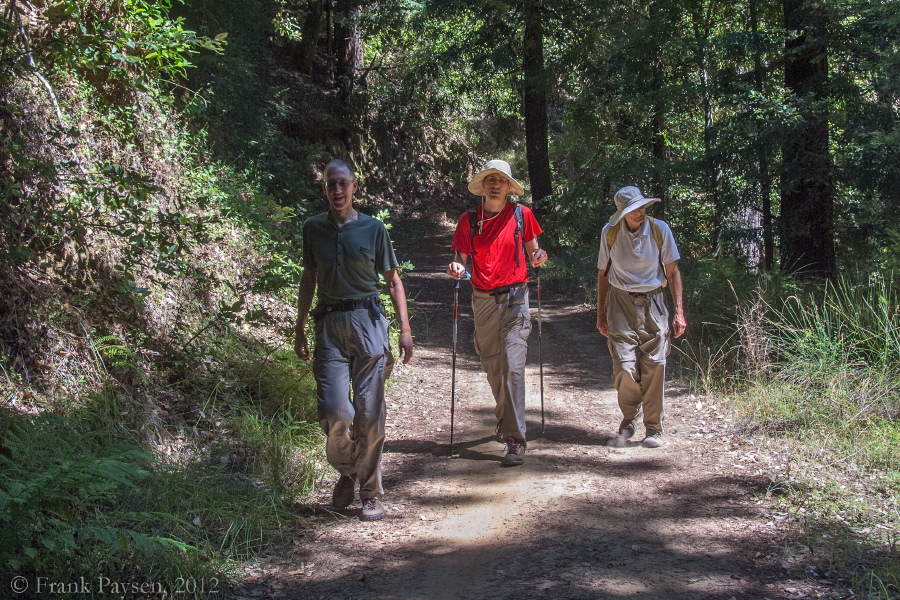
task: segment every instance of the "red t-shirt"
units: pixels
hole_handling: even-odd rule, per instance
[[[472,284],[475,288],[491,289],[516,283],[528,281],[527,260],[522,246],[543,232],[531,211],[527,206],[522,206],[524,230],[520,233],[519,248],[515,248],[515,238],[516,222],[512,202],[507,202],[503,210],[497,216],[483,220],[481,233],[476,229],[474,254],[471,241],[471,227],[469,223],[470,212],[466,211],[459,219],[452,243],[452,250],[469,255],[472,259]],[[483,215],[483,206],[479,206],[477,212],[479,220]],[[519,267],[516,268],[515,252],[519,253]]]

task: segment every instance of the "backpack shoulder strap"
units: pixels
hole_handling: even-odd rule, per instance
[[[475,237],[477,233],[477,227],[478,211],[477,207],[468,211],[468,215],[470,228],[470,235],[471,251],[470,255],[474,255],[475,251]]]
[[[665,273],[665,266],[662,262],[662,254],[661,256],[663,241],[663,236],[659,225],[656,223],[654,218],[648,216],[648,218],[651,230],[651,234],[658,248],[659,254],[659,263],[663,270],[663,282],[662,287],[667,287],[667,279]]]
[[[514,216],[516,223],[516,227],[514,235],[515,241],[515,256],[516,268],[520,268],[521,260],[520,258],[523,233],[524,229],[524,219],[522,205],[517,203],[513,203],[514,209]]]
[[[661,230],[653,217],[647,216],[650,225],[651,231],[652,236],[659,250],[661,256],[661,251],[663,243],[663,238]]]
[[[610,227],[607,232],[607,243],[608,249],[612,247],[614,243],[621,225],[621,220]]]
[[[621,224],[621,220],[608,228],[606,237],[607,247],[611,250],[617,236]],[[607,264],[605,269],[604,274],[608,277],[609,270],[611,265],[611,253],[610,251]]]

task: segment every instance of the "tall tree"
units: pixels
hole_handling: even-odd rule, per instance
[[[660,205],[657,214],[661,217],[665,216],[665,211],[667,207],[667,184],[663,175],[667,158],[666,127],[666,111],[665,96],[662,92],[665,85],[665,65],[663,55],[663,49],[661,45],[655,45],[651,51],[650,57],[650,87],[655,92],[651,113],[650,127],[651,153],[654,163],[653,175],[650,185],[650,191],[652,196],[660,198]],[[653,0],[649,1],[649,28],[656,28],[661,18],[661,7],[658,1]]]
[[[308,0],[302,30],[302,36],[300,41],[301,49],[299,64],[300,72],[311,77],[314,73],[315,60],[318,52],[319,42],[323,29],[323,10],[324,8],[322,0]]]
[[[755,143],[757,152],[758,174],[760,189],[763,234],[762,265],[765,271],[772,271],[774,267],[774,235],[772,223],[772,209],[771,202],[772,184],[769,163],[769,147],[767,143],[761,136],[757,136]],[[749,0],[750,25],[753,42],[753,61],[754,89],[758,95],[762,95],[764,91],[764,72],[762,60],[762,44],[760,38],[758,0]],[[757,129],[761,130],[764,125],[758,121],[762,120],[757,116]]]
[[[784,140],[783,152],[780,229],[782,270],[808,275],[834,277],[836,269],[836,258],[833,229],[834,207],[834,186],[829,141],[827,83],[828,77],[826,19],[824,7],[815,0],[783,0],[784,24],[790,36],[785,45],[785,84],[795,97],[800,118]]]
[[[543,4],[538,0],[526,0],[524,8],[523,65],[524,78],[523,93],[523,114],[525,126],[527,162],[532,195],[535,206],[535,211],[539,218],[543,216],[544,209],[540,201],[552,193],[552,176],[550,167],[549,150],[548,104],[550,79],[545,70],[544,55]]]
[[[337,0],[335,4],[334,31],[334,44],[335,66],[337,84],[346,97],[356,83],[363,83],[363,44],[359,25],[362,12],[362,3],[357,0]]]

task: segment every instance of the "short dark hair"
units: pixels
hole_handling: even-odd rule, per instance
[[[351,180],[356,180],[355,172],[352,166],[347,162],[343,160],[339,159],[335,159],[326,164],[323,170],[322,175],[323,180],[327,178],[327,174],[330,170],[335,169],[343,168],[347,169],[351,176]]]

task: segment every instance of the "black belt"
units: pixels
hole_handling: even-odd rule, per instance
[[[623,290],[618,290],[622,292],[620,293],[627,294],[633,298],[649,298],[658,294],[662,292],[662,287],[646,292],[635,292]]]
[[[510,290],[527,286],[527,282],[519,282],[506,286],[502,286],[497,288],[489,289],[473,288],[478,292],[495,295],[499,295],[509,293]]]
[[[370,308],[371,306],[380,304],[380,297],[374,295],[365,298],[341,300],[336,302],[321,303],[318,305],[328,312],[345,312],[355,310],[362,308]]]

